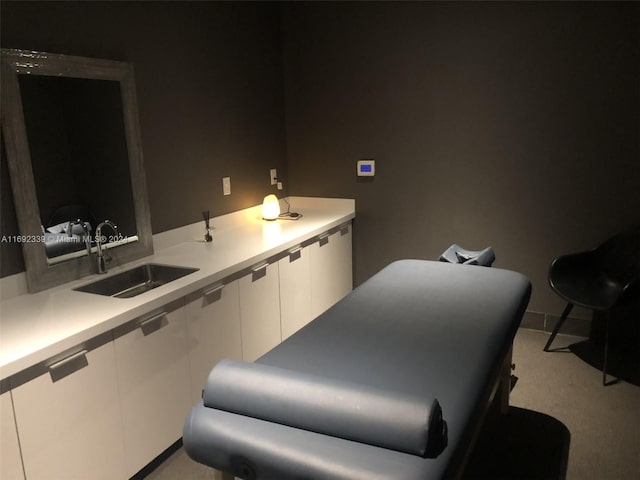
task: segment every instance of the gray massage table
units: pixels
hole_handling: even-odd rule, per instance
[[[193,407],[185,422],[183,436],[185,450],[193,460],[224,472],[222,478],[344,480],[456,478],[460,473],[490,404],[508,405],[512,341],[530,297],[531,283],[521,274],[499,269],[417,260],[402,260],[390,264],[294,335],[251,364],[224,361],[213,369],[203,390],[203,400]]]

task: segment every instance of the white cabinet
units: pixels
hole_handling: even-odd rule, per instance
[[[17,433],[12,401],[10,392],[6,392],[0,395],[0,479],[7,480],[24,480],[24,476]]]
[[[309,246],[311,271],[311,305],[313,318],[318,316],[341,299],[353,289],[352,270],[352,235],[350,223],[342,226],[333,233],[320,236],[319,240]]]
[[[113,343],[109,342],[89,352],[82,351],[61,360],[50,367],[50,374],[44,374],[12,390],[16,420],[25,472],[27,480],[47,479],[103,479],[108,480],[128,478],[124,463],[125,453],[122,438],[122,428]]]
[[[278,261],[280,292],[280,313],[282,340],[284,340],[308,323],[312,319],[311,304],[311,268],[309,247],[293,249],[288,255]]]
[[[238,280],[226,284],[218,283],[206,288],[194,295],[189,296],[186,308],[188,321],[189,339],[189,355],[191,375],[191,398],[193,404],[201,398],[201,392],[210,371],[220,359],[227,358],[241,360],[242,355]]]
[[[131,477],[181,437],[183,422],[192,405],[187,338],[187,326],[183,299],[142,318],[134,323],[135,329],[121,336],[121,332],[116,332],[115,348],[126,454],[127,477]]]
[[[239,279],[240,313],[243,360],[252,362],[270,350],[281,342],[280,315],[279,286],[278,264],[265,264],[253,268],[253,271]]]
[[[352,289],[351,227],[349,223],[307,246],[290,251],[285,257],[276,253],[277,262],[260,265],[244,276],[235,271],[222,283],[198,291],[89,341],[82,345],[21,372],[21,380],[11,384],[18,386],[0,396],[0,478],[9,480],[92,479],[118,480],[132,477],[181,437],[184,419],[200,395],[210,370],[222,357],[254,361],[338,301]]]

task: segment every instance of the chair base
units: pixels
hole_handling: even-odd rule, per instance
[[[608,382],[607,369],[609,342],[609,326],[610,320],[608,310],[605,313],[606,316],[604,320],[605,326],[605,337],[602,372],[602,379],[603,387],[617,383],[618,379],[616,378]],[[572,303],[568,303],[563,312],[560,318],[556,324],[550,336],[543,349],[546,352],[550,352],[558,350],[551,350],[550,348],[556,336],[559,332],[574,306]]]
[[[575,304],[568,303],[563,312],[560,318],[556,324],[553,330],[551,335],[545,345],[543,349],[546,352],[551,352],[550,347],[573,308]]]

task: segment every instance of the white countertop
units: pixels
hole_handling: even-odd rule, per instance
[[[196,272],[130,299],[115,298],[74,291],[75,287],[106,277],[105,275],[95,275],[35,294],[20,295],[0,302],[0,379],[6,378],[163,305],[265,260],[304,241],[355,218],[355,201],[347,199],[328,199],[304,197],[291,197],[291,209],[304,215],[300,220],[277,220],[272,222],[262,221],[259,206],[212,219],[213,243],[204,243],[204,222],[154,235],[155,254],[122,266],[111,268],[108,275],[115,274],[141,264],[153,263],[200,268]]]

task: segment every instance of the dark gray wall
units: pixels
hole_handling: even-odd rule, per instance
[[[292,194],[357,198],[354,257],[357,284],[392,260],[404,257],[435,258],[454,241],[471,250],[493,245],[497,255],[495,266],[517,270],[529,276],[535,285],[530,310],[559,313],[563,306],[546,284],[547,265],[559,254],[590,248],[620,229],[640,219],[640,99],[639,4],[520,2],[483,3],[433,2],[328,3],[290,4],[285,10],[285,77],[288,169]],[[355,173],[357,159],[375,158],[377,174],[373,182],[357,182]]]
[[[2,48],[18,48],[134,62],[142,138],[153,229],[155,233],[199,221],[203,210],[210,210],[212,215],[228,213],[259,203],[265,194],[274,192],[269,183],[269,168],[285,171],[285,149],[280,6],[266,3],[221,2],[23,2],[3,1],[0,32]],[[2,243],[0,269],[3,276],[24,270],[19,245]],[[7,174],[3,157],[2,234],[17,234],[12,201],[5,187]],[[232,196],[222,196],[222,176],[232,176]]]
[[[535,282],[531,310],[559,313],[562,305],[545,284],[548,264],[558,254],[589,248],[628,224],[640,221],[640,102],[639,3],[576,3],[293,2],[284,4],[195,2],[3,2],[2,7],[2,47],[17,47],[131,61],[135,64],[153,224],[156,232],[198,221],[201,209],[210,208],[215,216],[258,203],[267,190],[266,170],[274,166],[284,171],[291,194],[353,197],[357,199],[354,258],[357,284],[390,261],[402,257],[436,258],[453,241],[473,249],[492,244],[498,256],[495,266],[520,270]],[[357,182],[354,163],[361,158],[376,158],[378,174],[373,182]],[[14,271],[21,271],[20,259],[2,244],[2,274],[7,275],[7,257],[16,258]],[[4,187],[2,225],[15,225]],[[221,197],[220,176],[232,176],[233,196]],[[280,8],[283,12],[285,70],[281,68]],[[286,114],[286,164],[284,125]]]

